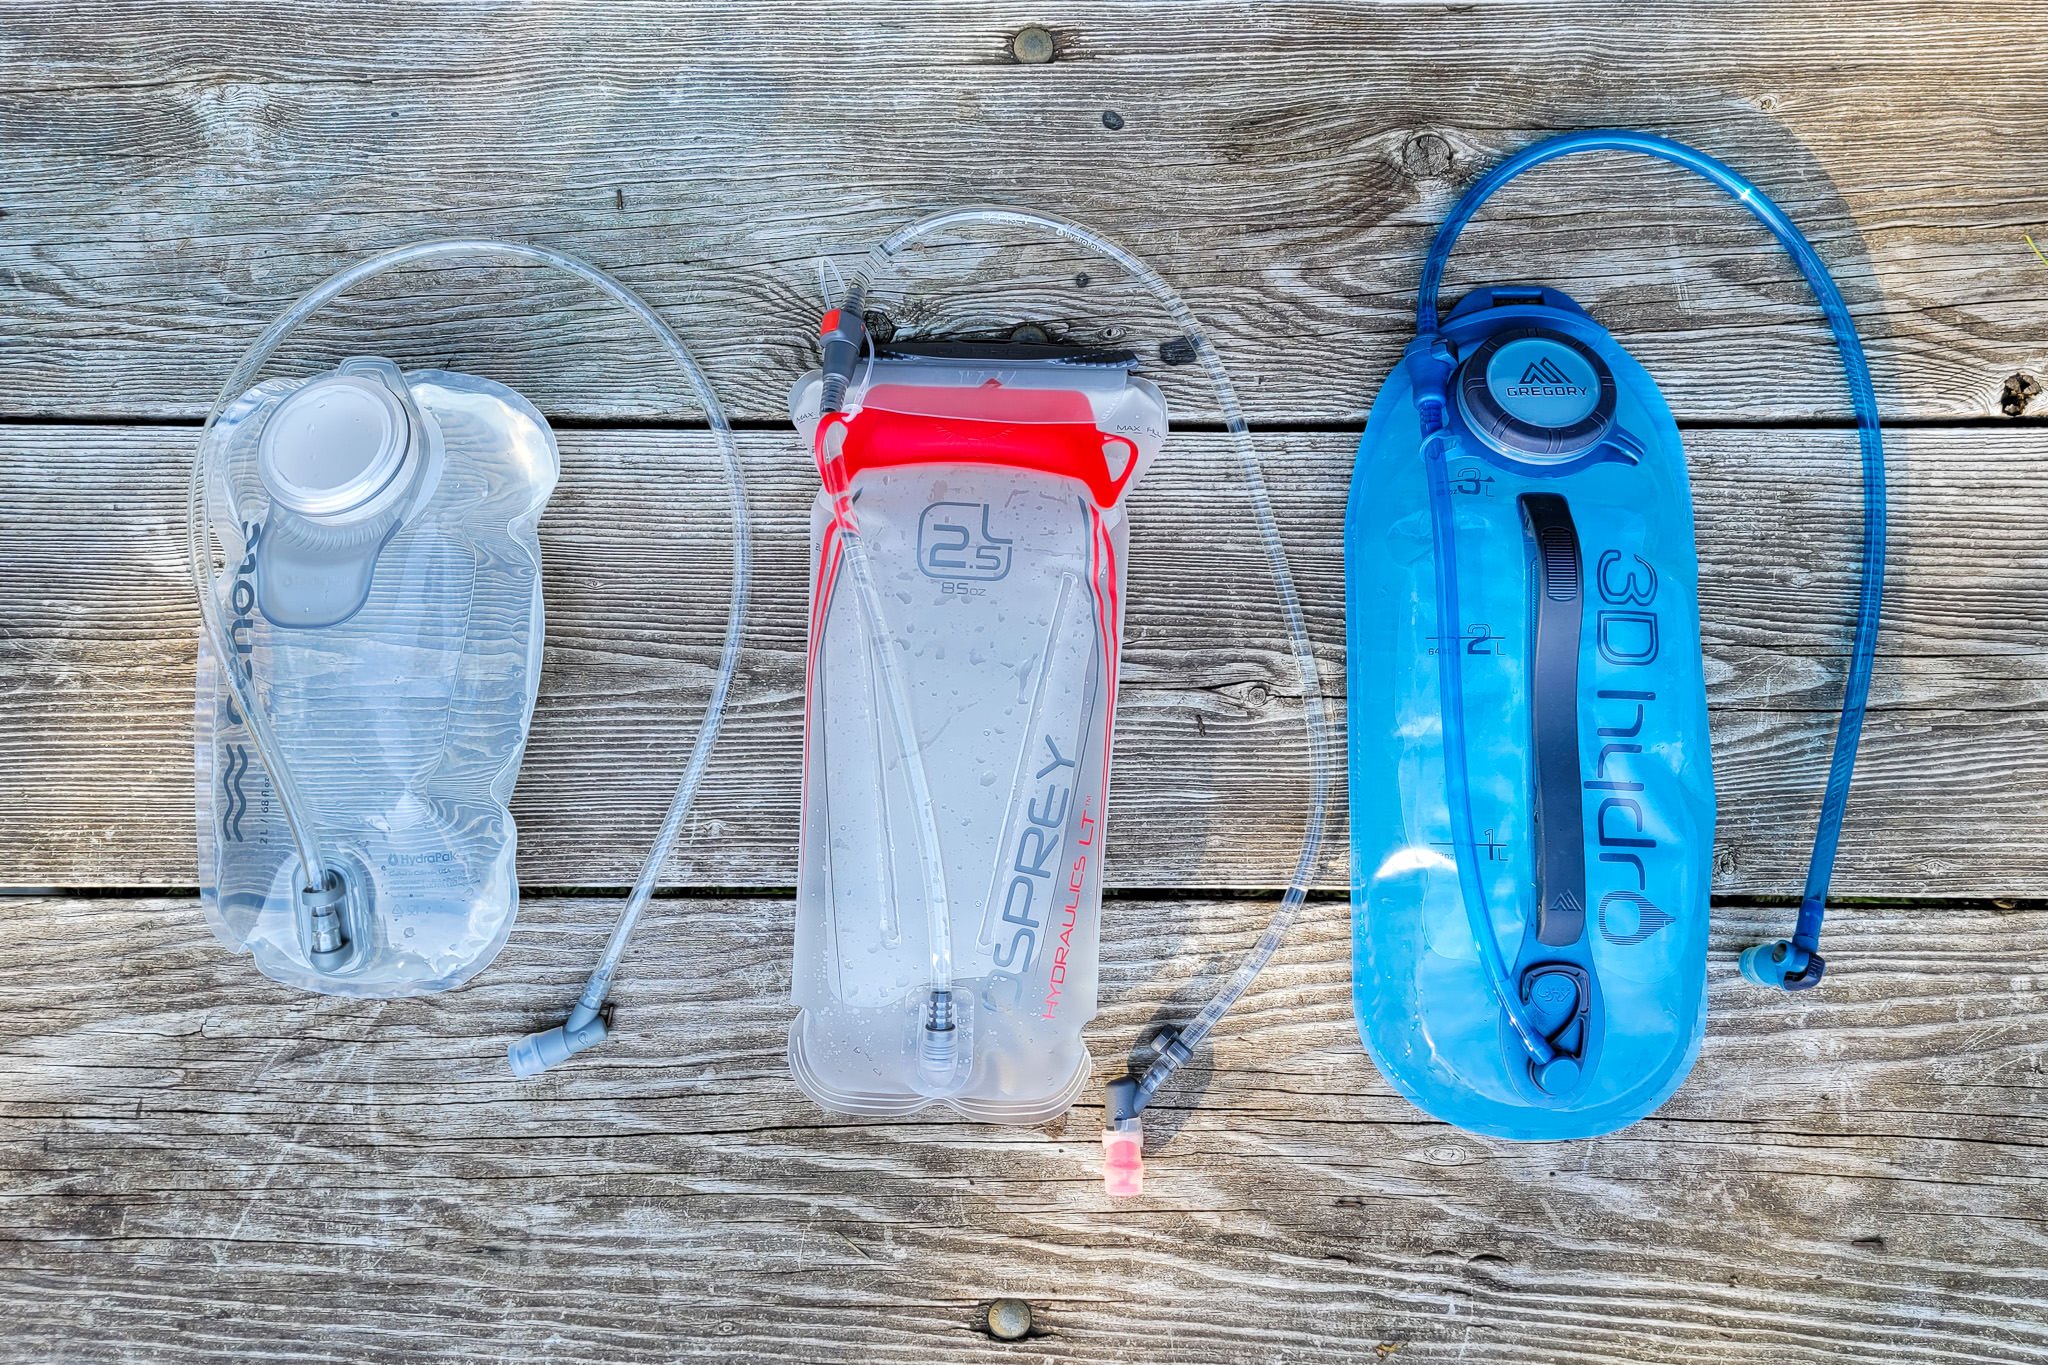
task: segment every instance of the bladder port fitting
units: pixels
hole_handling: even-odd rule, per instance
[[[348,896],[347,884],[339,872],[330,869],[325,872],[320,888],[299,888],[298,899],[305,916],[307,956],[312,966],[323,972],[334,972],[345,966],[353,955],[344,917]]]
[[[952,1076],[956,1067],[958,1034],[951,991],[934,989],[931,993],[926,1007],[921,1039],[920,1061],[926,1074],[935,1079],[946,1079]]]

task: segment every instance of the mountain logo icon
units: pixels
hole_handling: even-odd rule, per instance
[[[1519,381],[1521,385],[1546,385],[1569,386],[1571,381],[1550,358],[1544,357],[1532,363],[1526,368]]]

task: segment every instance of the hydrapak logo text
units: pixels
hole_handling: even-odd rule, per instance
[[[227,632],[233,656],[219,661],[220,668],[247,671],[247,659],[253,647],[249,637],[257,601],[253,580],[263,524],[251,522],[243,525],[246,548],[245,558],[236,568],[230,592],[231,616]],[[222,801],[220,821],[221,837],[238,843],[244,839],[241,822],[250,802],[242,784],[250,765],[247,743],[238,738],[224,745],[220,779]],[[219,721],[222,726],[241,726],[244,720],[235,708],[233,685],[223,685],[219,691]]]

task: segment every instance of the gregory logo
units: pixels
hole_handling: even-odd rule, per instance
[[[1543,357],[1527,366],[1517,383],[1506,388],[1505,397],[1584,397],[1588,391],[1584,385],[1576,384],[1548,357]]]

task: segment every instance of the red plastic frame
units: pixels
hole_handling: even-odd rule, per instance
[[[1115,505],[1137,468],[1136,442],[1098,429],[1087,395],[1066,390],[1012,389],[991,383],[974,389],[937,386],[877,385],[856,415],[828,414],[818,426],[815,451],[821,476],[828,490],[840,493],[862,470],[934,464],[981,464],[1029,470],[1070,478],[1084,485],[1099,508]],[[826,456],[830,432],[844,431],[834,455]],[[1122,456],[1119,473],[1110,473],[1118,451]],[[912,413],[892,404],[921,409]]]

